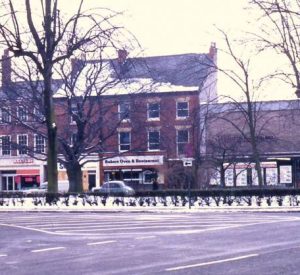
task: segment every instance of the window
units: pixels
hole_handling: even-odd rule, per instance
[[[18,109],[17,116],[20,121],[25,122],[28,120],[28,114],[26,108],[24,107],[19,106]]]
[[[159,119],[160,117],[160,104],[158,103],[148,103],[148,119]]]
[[[12,155],[11,154],[11,145],[10,136],[1,136],[0,143],[1,141],[1,155],[6,156]]]
[[[70,122],[71,124],[75,124],[76,122],[76,116],[78,116],[78,109],[77,105],[73,103],[71,106],[71,113]]]
[[[189,107],[188,102],[177,102],[177,117],[180,118],[185,118],[189,116]]]
[[[126,151],[130,150],[131,137],[131,133],[129,132],[120,132],[119,135],[119,151]]]
[[[11,117],[9,111],[9,109],[4,109],[4,108],[0,110],[0,122],[3,123],[9,123],[11,121]]]
[[[158,131],[149,131],[148,134],[148,150],[159,150],[160,148],[160,132]]]
[[[76,142],[77,140],[77,134],[76,133],[72,133],[71,138],[71,144],[73,147]]]
[[[23,155],[27,154],[28,139],[27,135],[18,135],[18,153],[19,155]]]
[[[46,119],[45,118],[43,114],[40,109],[36,108],[34,108],[33,119],[34,121],[38,122],[42,122]]]
[[[187,145],[189,141],[189,131],[187,130],[178,130],[177,133],[177,151],[178,155],[184,155],[186,153],[185,150]]]
[[[45,138],[41,135],[35,135],[35,149],[36,153],[45,153]]]
[[[130,104],[127,102],[121,102],[119,105],[119,116],[120,120],[130,120]]]

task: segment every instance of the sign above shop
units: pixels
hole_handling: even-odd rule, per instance
[[[115,166],[131,166],[158,165],[162,165],[163,163],[163,156],[159,155],[154,155],[152,156],[121,156],[110,158],[103,160],[103,165],[104,167]]]

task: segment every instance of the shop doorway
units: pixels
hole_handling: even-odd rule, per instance
[[[89,170],[88,178],[89,190],[90,190],[94,187],[96,187],[96,172],[90,172]]]
[[[2,190],[8,191],[12,191],[17,190],[16,186],[15,179],[14,175],[3,175],[2,178]]]

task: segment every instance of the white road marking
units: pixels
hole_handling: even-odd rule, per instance
[[[206,266],[211,265],[227,262],[236,261],[248,258],[255,257],[259,256],[259,254],[250,254],[242,256],[230,258],[219,260],[207,262],[195,264],[182,266],[179,266],[165,269],[165,271],[174,271],[186,269],[191,268]]]
[[[140,237],[137,237],[134,239],[139,240],[147,239],[156,238],[156,236],[144,236]]]
[[[8,255],[6,254],[0,254],[0,257],[6,257]]]
[[[45,252],[49,251],[58,250],[65,249],[65,247],[51,247],[53,248],[48,248],[33,250],[30,251],[33,253]]]
[[[118,242],[115,240],[110,240],[108,241],[103,241],[99,242],[87,243],[87,245],[91,246],[92,245],[96,245],[105,244]]]

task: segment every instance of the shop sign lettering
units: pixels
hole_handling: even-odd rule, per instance
[[[106,166],[131,166],[150,165],[162,165],[163,163],[163,156],[127,156],[125,157],[117,157],[106,159],[103,161],[103,165]]]

